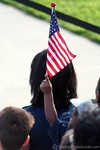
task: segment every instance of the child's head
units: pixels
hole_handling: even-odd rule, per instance
[[[0,146],[2,146],[3,150],[18,150],[23,146],[27,145],[29,141],[28,138],[29,133],[34,123],[34,119],[31,114],[30,114],[24,110],[20,108],[13,107],[9,106],[11,107],[7,107],[0,111]]]

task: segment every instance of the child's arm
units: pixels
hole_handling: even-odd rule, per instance
[[[43,80],[40,86],[40,88],[44,94],[44,108],[46,117],[51,127],[52,126],[53,126],[54,123],[57,119],[58,118],[57,113],[54,102],[53,94],[52,89],[52,85],[50,81],[48,76],[46,74],[45,76],[45,80]]]

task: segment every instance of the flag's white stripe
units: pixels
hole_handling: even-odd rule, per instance
[[[64,59],[64,57],[62,57],[62,56],[57,49],[56,50],[55,48],[56,52],[60,58],[63,62],[66,67],[67,64]],[[50,37],[55,41],[56,44],[58,49],[60,50],[61,49],[59,44],[56,40],[54,36]]]
[[[70,59],[74,59],[73,58],[69,53],[68,50],[67,45],[65,45],[62,41],[62,40],[59,40],[59,37],[57,31],[55,34],[57,38],[62,46],[66,51],[66,52]],[[62,36],[61,35],[62,39],[64,40]]]
[[[63,48],[66,49],[66,52],[69,57],[70,60],[74,59],[73,58],[73,57],[74,56],[70,55],[69,50],[67,46],[68,45],[65,45],[61,40]],[[63,37],[62,38],[64,41]],[[59,37],[58,38],[59,40]]]
[[[48,54],[47,57],[47,58],[49,62],[50,62],[57,72],[59,72],[60,71],[57,66],[54,62],[54,60],[53,62],[51,58]]]
[[[53,56],[61,68],[63,68],[63,66],[58,58],[52,50],[52,49],[49,44],[49,51]],[[49,43],[51,44],[54,49],[56,49],[56,47],[55,46],[53,42],[52,44],[52,42],[49,38]]]
[[[51,68],[47,62],[47,67],[48,71],[52,74],[53,77],[55,74],[55,73]]]
[[[55,34],[57,39],[65,50],[66,50],[66,52],[71,60],[74,58],[68,53],[68,51],[66,45],[60,40],[59,39],[57,32]],[[65,55],[66,55],[66,54],[65,53]]]
[[[70,62],[71,55],[70,57],[68,52],[68,50],[65,44],[63,43],[61,39],[59,39],[58,35],[56,34],[56,37],[58,41],[60,44],[59,45],[61,45],[63,47],[63,49],[61,48],[60,49],[62,54],[62,53],[65,59],[67,60],[68,63]],[[65,49],[63,50],[63,49]],[[65,50],[65,51],[64,50]]]
[[[60,46],[59,45],[59,49],[63,56],[69,64],[69,62],[70,62],[68,57],[65,52],[64,52]],[[61,45],[64,45],[61,40],[60,38],[59,40],[59,38],[56,32],[55,35],[57,39]],[[65,45],[65,48],[63,47],[67,53],[67,49]]]

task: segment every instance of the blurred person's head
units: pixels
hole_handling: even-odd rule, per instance
[[[74,150],[73,141],[73,129],[67,131],[66,132],[62,138],[60,145],[60,150]]]
[[[83,149],[83,148],[88,150],[89,149],[100,149],[100,110],[98,110],[100,109],[96,110],[89,112],[91,111],[86,111],[84,112],[78,117],[74,126],[74,143],[76,150],[80,150]]]
[[[72,99],[70,100],[73,105],[76,106],[74,109],[72,116],[70,119],[69,123],[68,124],[68,128],[71,129],[73,128],[78,116],[84,111],[89,110],[87,111],[91,111],[95,109],[96,108],[98,108],[99,105],[100,108],[100,77],[97,83],[95,91],[96,99],[91,99],[87,101],[85,99],[85,101],[77,99]],[[98,106],[96,105],[98,104]]]
[[[70,103],[70,99],[73,98],[77,97],[77,80],[75,71],[72,63],[69,63],[67,66],[53,77],[50,80],[52,84],[53,88],[54,101],[55,103],[56,109],[62,109],[68,107],[69,107]],[[44,78],[46,71],[46,62],[47,50],[43,50],[43,51],[37,54],[34,58],[32,62],[31,67],[30,80],[31,92],[33,96],[32,100],[31,101],[32,105],[36,107],[43,107],[44,105],[44,97],[42,91],[40,89],[40,85]]]
[[[68,129],[70,129],[74,128],[74,124],[76,123],[77,118],[79,115],[77,108],[77,106],[73,111],[73,112],[68,124]]]
[[[27,146],[29,142],[29,133],[34,123],[34,119],[31,114],[20,108],[14,107],[10,107],[12,106],[8,107],[7,107],[0,111],[0,148],[1,148],[0,150],[18,150],[22,148],[27,147]]]

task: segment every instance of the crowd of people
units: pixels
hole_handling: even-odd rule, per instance
[[[21,108],[12,107],[12,106],[7,107],[0,111],[0,150],[77,150],[94,148],[95,149],[100,149],[100,141],[99,143],[100,135],[100,109],[99,111],[100,103],[100,77],[99,77],[96,88],[95,93],[95,99],[91,99],[76,106],[74,104],[71,100],[74,98],[78,99],[77,90],[77,78],[73,63],[69,63],[67,66],[54,76],[51,79],[46,73],[46,62],[47,48],[36,55],[33,59],[31,66],[30,77],[29,81],[31,89],[32,98],[30,106],[24,106],[21,110]]]

